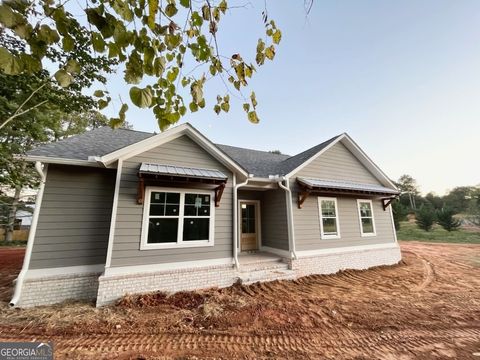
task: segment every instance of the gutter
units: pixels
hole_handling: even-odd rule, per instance
[[[288,225],[288,231],[289,243],[290,251],[292,259],[297,259],[295,244],[294,226],[293,221],[292,195],[288,178],[282,177],[278,182],[278,186],[285,190],[286,194]],[[283,183],[284,179],[286,183],[286,187]]]
[[[249,182],[250,178],[248,178],[242,183],[236,184],[236,177],[234,173],[234,180],[235,182],[233,194],[233,218],[234,216],[233,223],[233,243],[234,247],[233,251],[235,266],[237,270],[240,268],[238,257],[238,202],[238,196],[237,192],[239,187],[245,186]]]
[[[9,304],[11,307],[15,307],[19,302],[25,277],[28,271],[36,231],[43,197],[47,173],[48,168],[48,164],[45,164],[45,167],[42,171],[42,164],[39,160],[35,164],[35,168],[41,178],[39,190],[37,194],[34,212],[31,225],[23,264],[22,269],[19,274],[16,280],[15,285],[14,294]]]

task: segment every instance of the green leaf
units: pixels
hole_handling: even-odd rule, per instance
[[[13,12],[10,6],[4,3],[0,5],[0,23],[4,25],[4,26],[8,28],[12,28],[21,24],[26,24],[27,22],[23,17],[23,16],[17,13]]]
[[[107,107],[109,103],[109,102],[103,99],[101,99],[97,102],[99,110],[101,110]]]
[[[244,111],[248,113],[250,109],[250,104],[246,103],[244,103],[243,106]]]
[[[101,90],[97,90],[92,94],[96,97],[102,97],[104,96],[104,92]]]
[[[74,50],[75,44],[73,38],[69,36],[64,36],[62,40],[62,46],[64,51],[69,52]]]
[[[201,27],[203,23],[203,19],[197,11],[193,11],[191,17],[192,25],[195,26]]]
[[[92,35],[92,43],[93,49],[97,52],[104,53],[106,44],[101,34],[93,32]]]
[[[281,40],[282,36],[281,32],[278,28],[273,34],[272,39],[275,44],[279,44]]]
[[[248,113],[248,120],[253,123],[256,124],[260,123],[259,122],[258,115],[257,117],[256,111],[252,111]]]
[[[167,80],[171,82],[174,82],[177,77],[179,72],[179,68],[177,67],[173,67],[167,74]]]
[[[273,59],[275,56],[275,49],[273,45],[270,45],[272,46],[266,48],[265,51],[265,55],[269,60],[273,60]]]
[[[57,43],[60,39],[60,38],[56,30],[52,29],[47,25],[43,24],[45,25],[41,25],[37,33],[37,35],[38,39],[46,43],[46,44],[50,44]]]
[[[134,86],[130,90],[129,95],[130,93],[130,98],[133,104],[141,108],[145,108],[149,107],[152,103],[152,101],[153,95],[151,89],[149,87],[142,89]]]
[[[67,87],[71,84],[73,80],[73,76],[63,69],[61,69],[57,71],[54,76],[57,81],[61,87]]]
[[[221,111],[221,107],[219,105],[215,105],[214,107],[214,111],[218,116]]]
[[[180,0],[180,3],[183,7],[188,8],[190,7],[190,0]]]
[[[69,61],[68,59],[65,69],[66,71],[71,74],[79,74],[81,69],[80,65],[76,60],[70,59]]]
[[[118,128],[123,124],[125,120],[123,120],[120,118],[110,118],[109,120],[109,124],[113,129],[117,129]]]
[[[221,108],[224,112],[228,112],[230,108],[230,104],[228,102],[224,102],[221,104]]]
[[[225,13],[227,9],[227,2],[224,0],[223,0],[219,3],[218,7],[221,11],[221,12],[225,14]]]
[[[16,75],[22,72],[23,68],[23,64],[22,63],[18,58],[14,56],[6,49],[2,47],[0,47],[0,69],[4,71],[6,75]]]
[[[20,38],[24,39],[28,39],[31,37],[33,29],[31,25],[29,24],[21,24],[14,27],[13,30],[17,36],[18,35]]]
[[[147,23],[150,29],[154,30],[155,29],[156,19],[156,15],[158,11],[159,4],[159,0],[148,0],[148,8],[149,10]]]
[[[190,111],[193,113],[197,111],[198,111],[198,106],[195,102],[191,102],[189,105]]]
[[[210,19],[210,9],[208,5],[206,4],[202,6],[202,16],[205,21],[209,21]]]
[[[168,17],[173,17],[178,11],[174,3],[169,3],[165,8],[165,12]]]
[[[252,91],[250,97],[254,110],[258,104],[256,99],[256,95],[254,91]]]
[[[122,104],[121,108],[119,112],[119,117],[122,121],[123,123],[126,119],[126,114],[125,116],[127,109],[128,111],[128,105],[126,104]]]
[[[165,57],[162,56],[160,57],[155,58],[153,68],[154,66],[154,71],[156,76],[159,77],[162,75],[165,70],[166,65],[166,61]]]

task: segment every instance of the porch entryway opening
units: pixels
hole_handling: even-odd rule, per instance
[[[259,249],[260,225],[259,227],[260,219],[260,208],[259,201],[240,201],[240,252],[249,252],[256,251]]]

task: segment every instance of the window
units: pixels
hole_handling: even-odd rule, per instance
[[[320,220],[321,238],[323,239],[340,238],[340,233],[338,217],[338,213],[337,202],[336,198],[319,197],[318,201]]]
[[[151,249],[181,247],[206,246],[213,246],[213,241],[214,221],[213,217],[214,209],[214,192],[208,191],[189,189],[167,189],[161,188],[147,187],[145,197],[142,234],[141,245],[141,249]]]
[[[371,200],[362,200],[357,200],[360,223],[361,236],[375,236],[376,234],[374,220],[372,202]]]

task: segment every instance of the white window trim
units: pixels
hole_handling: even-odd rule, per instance
[[[372,200],[368,199],[357,199],[357,208],[359,220],[360,232],[362,237],[371,237],[376,236],[376,229],[374,211]],[[366,203],[365,202],[370,204],[372,216],[371,215],[372,220],[373,232],[369,233],[364,233],[363,231],[362,218],[360,208],[360,203],[363,203],[361,202]]]
[[[318,197],[318,207],[319,213],[320,227],[321,239],[337,239],[341,238],[340,228],[339,215],[338,209],[337,198],[331,197]],[[324,234],[323,225],[323,217],[322,213],[321,204],[322,200],[333,201],[334,201],[335,208],[335,212],[336,216],[335,215],[337,230],[337,234],[335,235]]]
[[[177,248],[204,247],[214,246],[215,213],[214,191],[207,190],[180,188],[150,187],[146,187],[145,194],[143,212],[142,231],[141,235],[140,250],[166,249]],[[148,244],[148,239],[150,200],[152,192],[159,192],[180,193],[179,216],[166,216],[163,218],[178,218],[179,220],[177,239],[177,243],[156,243]],[[205,194],[210,196],[210,211],[209,238],[208,240],[188,241],[183,241],[184,200],[185,198],[185,193]]]

